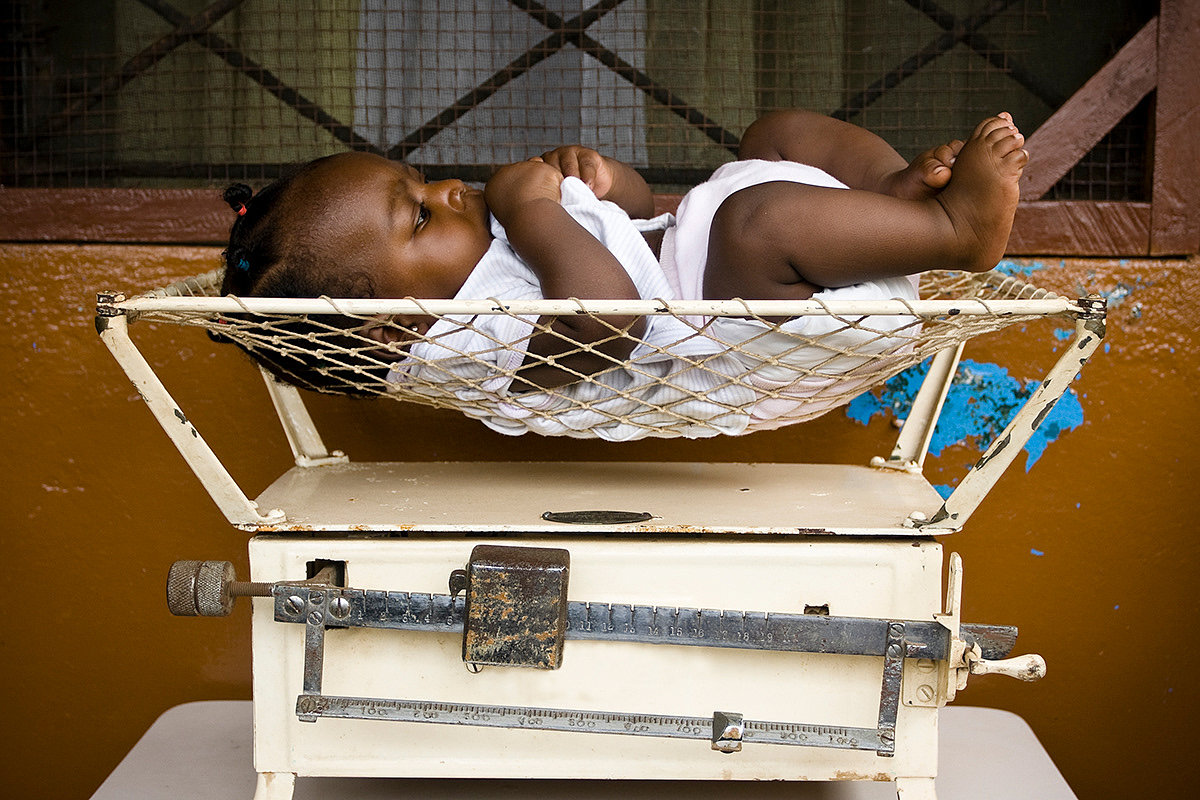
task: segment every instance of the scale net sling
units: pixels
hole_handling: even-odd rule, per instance
[[[1071,315],[1079,310],[1073,302],[998,271],[977,274],[939,271],[922,275],[920,300],[808,301],[498,301],[303,299],[218,297],[221,276],[218,270],[143,295],[146,304],[136,318],[204,328],[217,340],[235,343],[281,380],[313,391],[362,396],[379,396],[457,410],[502,432],[626,440],[653,437],[736,435],[806,421],[838,407],[936,353],[978,335],[1051,315]],[[542,320],[555,316],[586,313],[604,321],[609,314],[645,314],[649,331],[656,318],[670,318],[669,336],[636,336],[606,323],[612,339],[630,338],[635,350],[625,361],[603,356],[611,365],[553,389],[532,388],[518,377],[521,366],[543,360],[564,368],[562,357],[584,350],[599,354],[598,343],[583,345],[564,338],[563,354],[548,360],[525,352],[529,338],[542,330],[563,338]],[[476,327],[484,315],[506,315],[524,335],[504,342]],[[391,316],[424,314],[438,322],[422,333],[400,327]],[[385,348],[367,330],[382,325],[393,326],[400,343]]]

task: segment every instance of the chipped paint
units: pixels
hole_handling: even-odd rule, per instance
[[[995,270],[1004,274],[1015,277],[1029,277],[1048,265],[1039,260],[1019,260],[1004,259],[996,265]]]
[[[833,781],[858,781],[889,782],[893,782],[893,776],[886,772],[864,773],[852,770],[838,770],[833,777]]]
[[[962,360],[930,443],[929,453],[935,457],[951,446],[985,447],[1000,433],[1038,386],[1038,380],[1023,381],[1010,375],[1005,368],[992,363]],[[880,389],[857,398],[847,406],[846,415],[865,426],[876,416],[904,418],[929,367],[928,361],[891,379]],[[1065,432],[1079,427],[1083,422],[1083,412],[1077,393],[1070,388],[1041,418],[1037,428],[1024,447],[1027,454],[1025,468],[1027,472],[1044,452],[1047,446]]]

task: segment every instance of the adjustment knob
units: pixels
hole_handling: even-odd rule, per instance
[[[204,561],[182,560],[174,563],[170,568],[167,584],[167,604],[171,613],[178,616],[195,616],[218,617],[228,616],[232,610],[233,596],[230,590],[235,580],[234,566],[229,561]]]

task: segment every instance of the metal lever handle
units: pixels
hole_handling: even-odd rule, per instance
[[[1037,654],[1029,654],[1006,659],[994,660],[987,660],[977,656],[977,646],[970,661],[969,670],[971,674],[999,674],[1025,681],[1032,682],[1045,677],[1047,668],[1044,658]]]

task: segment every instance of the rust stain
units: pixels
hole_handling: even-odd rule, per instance
[[[871,773],[860,773],[849,770],[835,772],[833,779],[837,781],[862,781],[889,782],[893,781],[893,776],[883,772]]]
[[[565,550],[554,548],[538,548],[480,545],[473,549],[467,571],[466,622],[464,626],[463,659],[469,663],[536,667],[554,669],[560,665],[565,637],[566,590],[569,556]]]

